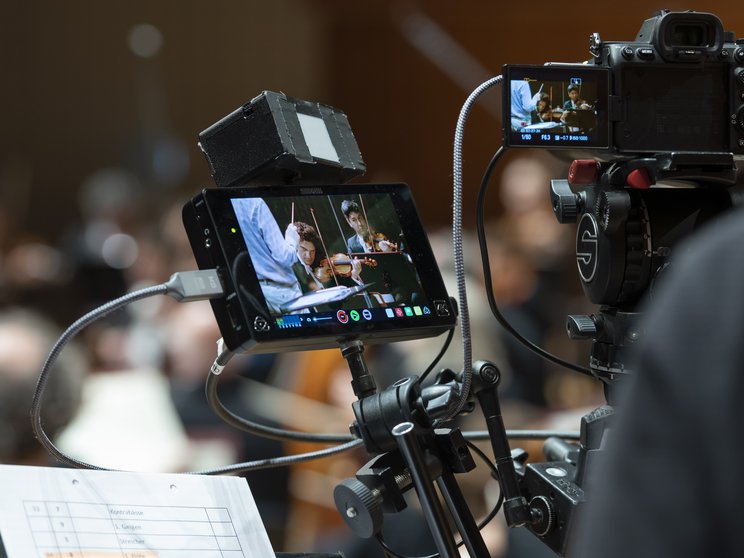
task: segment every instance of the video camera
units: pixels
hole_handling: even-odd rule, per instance
[[[596,32],[589,39],[594,63],[504,67],[504,144],[509,147],[540,147],[559,150],[575,159],[567,179],[551,182],[551,199],[559,223],[579,223],[576,244],[577,266],[585,295],[601,309],[593,316],[568,316],[567,329],[571,338],[594,339],[591,364],[593,374],[608,382],[627,373],[625,349],[640,339],[636,306],[653,288],[656,280],[670,264],[673,246],[700,225],[733,205],[738,172],[734,161],[744,159],[744,40],[724,31],[720,19],[708,13],[662,11],[645,21],[633,42],[602,42]]]
[[[450,523],[454,524],[471,556],[489,555],[452,473],[469,471],[474,466],[461,432],[440,426],[473,407],[476,398],[486,419],[490,439],[507,525],[528,528],[556,553],[565,554],[576,510],[585,502],[584,483],[602,449],[614,412],[611,385],[629,373],[626,350],[640,339],[638,304],[670,262],[672,247],[697,227],[733,205],[737,159],[744,159],[744,42],[723,31],[720,20],[712,14],[661,12],[645,22],[634,42],[602,42],[596,33],[590,38],[594,64],[505,65],[504,70],[504,147],[580,149],[584,160],[574,161],[567,180],[552,180],[551,193],[555,214],[561,223],[577,223],[576,260],[585,294],[600,309],[590,316],[568,316],[567,327],[570,337],[593,339],[589,369],[580,370],[604,381],[608,403],[583,417],[578,444],[566,443],[567,435],[548,438],[544,447],[546,463],[527,463],[525,454],[511,453],[496,394],[501,372],[491,363],[465,361],[461,372],[442,370],[435,384],[423,387],[418,376],[406,377],[378,392],[363,360],[361,342],[384,342],[436,335],[453,328],[456,307],[448,296],[406,186],[342,184],[364,169],[346,119],[332,117],[336,110],[266,93],[204,131],[199,137],[219,189],[204,191],[184,207],[184,222],[200,268],[216,268],[225,287],[225,297],[211,301],[226,344],[234,352],[301,350],[339,346],[350,367],[355,394],[353,434],[375,458],[336,488],[334,496],[339,513],[360,537],[381,537],[382,516],[405,508],[402,493],[414,487],[441,556],[458,556]],[[328,261],[340,250],[347,266],[354,257],[367,257],[390,276],[354,286],[344,283],[303,294],[296,292],[277,305],[262,269],[270,262],[251,222],[240,218],[242,205],[260,205],[271,214],[276,247],[284,243],[279,229],[300,219],[314,224]],[[345,201],[356,196],[374,218],[395,231],[396,254],[351,249],[352,223],[344,214]],[[462,113],[455,136],[455,208],[460,207],[458,153]],[[396,299],[388,285],[408,283],[407,295]],[[476,90],[464,107],[479,93],[503,79],[494,78]]]
[[[613,419],[616,387],[633,371],[632,347],[644,337],[639,304],[652,296],[659,278],[673,271],[673,252],[678,243],[702,225],[735,205],[739,197],[735,161],[744,159],[744,40],[724,31],[718,17],[707,13],[662,11],[645,21],[633,42],[602,42],[596,33],[589,38],[594,63],[504,67],[504,145],[508,147],[536,147],[560,150],[574,159],[566,179],[552,179],[550,196],[559,223],[577,223],[576,260],[582,287],[589,301],[600,307],[591,315],[568,315],[565,327],[570,338],[593,340],[588,372],[604,383],[607,404],[582,417],[579,446],[549,439],[544,446],[547,463],[529,463],[518,468],[520,490],[532,511],[543,506],[554,521],[547,529],[538,522],[527,522],[527,527],[560,555],[566,552],[573,514],[589,495],[584,494],[585,481],[601,451]]]
[[[602,160],[668,152],[732,153],[739,158],[744,155],[744,39],[735,39],[732,32],[724,32],[720,19],[708,13],[662,11],[645,21],[633,42],[602,42],[597,32],[590,36],[590,50],[594,60],[584,64],[548,64],[544,66],[504,66],[504,104],[505,110],[504,144],[510,147],[585,148],[593,156]]]

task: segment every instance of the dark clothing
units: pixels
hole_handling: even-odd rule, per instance
[[[657,290],[645,318],[645,336],[637,353],[637,370],[616,410],[618,422],[609,439],[609,449],[603,455],[604,468],[594,470],[586,490],[588,501],[569,556],[613,558],[735,556],[742,554],[741,529],[744,517],[737,500],[744,490],[741,466],[744,461],[744,441],[740,433],[744,419],[744,252],[744,214],[740,209],[723,218],[676,249],[678,258]]]
[[[329,286],[328,284],[324,284],[317,281],[310,275],[302,262],[298,261],[292,265],[292,269],[297,279],[303,294],[310,292]]]
[[[367,249],[361,241],[357,235],[353,235],[347,239],[347,244],[348,250],[350,254],[357,253],[363,253],[367,252]]]
[[[563,107],[564,110],[567,111],[576,110],[580,110],[581,108],[585,103],[585,101],[581,100],[579,100],[575,105],[574,102],[569,99],[569,100],[565,101]]]

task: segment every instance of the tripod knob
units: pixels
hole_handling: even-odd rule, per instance
[[[535,534],[542,537],[548,534],[554,526],[556,517],[556,513],[553,506],[548,498],[541,495],[539,495],[532,498],[529,503],[531,518],[530,528]]]
[[[370,489],[356,478],[347,478],[334,488],[334,500],[337,508],[343,519],[356,535],[362,538],[369,538],[381,531],[383,519],[381,496],[379,491]]]
[[[595,338],[598,332],[597,324],[592,316],[584,315],[568,315],[566,321],[566,327],[569,338],[574,339],[590,339]]]
[[[550,193],[551,201],[554,213],[558,221],[563,224],[572,223],[576,222],[578,216],[580,205],[580,197],[572,191],[567,180],[561,179],[553,179],[551,182],[551,189]]]

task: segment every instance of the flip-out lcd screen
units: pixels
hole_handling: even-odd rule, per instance
[[[605,68],[577,65],[525,66],[506,65],[504,69],[504,140],[506,145],[513,147],[586,148],[603,149],[609,147],[609,126],[607,105],[609,71]]]

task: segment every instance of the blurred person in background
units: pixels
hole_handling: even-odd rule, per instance
[[[503,301],[505,317],[528,339],[564,359],[584,365],[588,363],[589,344],[569,339],[564,331],[565,316],[591,309],[580,288],[578,274],[575,268],[574,228],[558,222],[552,209],[549,192],[551,178],[566,176],[566,167],[542,151],[534,155],[520,157],[509,161],[502,174],[499,193],[503,212],[487,230],[494,248],[490,258],[497,304]],[[514,389],[531,404],[548,405],[553,411],[595,404],[601,396],[601,387],[598,382],[574,372],[569,372],[545,362],[508,335],[504,338],[509,354],[509,360],[515,364],[513,381],[524,383]]]
[[[181,422],[196,454],[192,455],[191,468],[199,470],[279,456],[286,454],[282,442],[249,434],[224,424],[210,408],[205,398],[204,387],[212,363],[217,354],[216,342],[221,336],[208,301],[172,305],[163,321],[165,360],[163,368],[170,386],[170,395]],[[256,410],[252,393],[261,389],[261,385],[271,382],[274,368],[281,356],[269,354],[237,356],[219,377],[219,395],[222,402],[230,411],[249,420],[277,427],[275,420],[269,420]],[[289,473],[287,467],[277,467],[241,474],[247,480],[274,548],[283,548],[287,518]],[[290,414],[289,408],[282,408],[281,412]]]
[[[30,418],[30,409],[40,370],[59,333],[50,321],[38,313],[18,308],[5,308],[0,311],[0,463],[31,465],[51,465],[56,463],[36,439],[34,435]],[[42,407],[42,422],[49,437],[54,441],[78,412],[81,401],[83,382],[88,372],[88,364],[77,346],[71,345],[61,354],[50,372]]]

